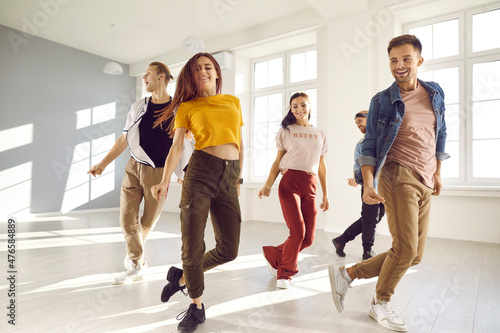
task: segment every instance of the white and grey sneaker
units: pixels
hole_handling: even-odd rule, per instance
[[[408,328],[404,321],[397,316],[394,311],[390,303],[391,302],[387,302],[378,300],[373,300],[376,302],[370,302],[369,315],[381,325],[388,329],[400,332],[404,332],[408,331]]]
[[[129,259],[128,255],[125,255],[124,262],[123,261],[124,267],[127,271],[133,269],[135,266],[134,261],[130,259]],[[148,268],[148,267],[147,263],[143,260],[143,264],[144,268]]]
[[[145,265],[141,264],[137,264],[136,266],[131,269],[130,269],[116,277],[115,278],[113,283],[117,285],[126,284],[132,283],[132,282],[144,279],[146,271],[146,269]]]
[[[135,266],[134,261],[130,259],[129,259],[128,255],[126,255],[123,262],[124,266],[124,267],[127,271],[133,269]]]
[[[290,285],[290,280],[288,279],[277,279],[277,288],[284,289],[288,289]]]
[[[345,266],[340,267],[336,267],[333,265],[329,265],[328,269],[332,296],[336,307],[339,313],[343,312],[344,306],[344,302],[345,296],[352,282],[348,282],[346,278],[341,273]]]

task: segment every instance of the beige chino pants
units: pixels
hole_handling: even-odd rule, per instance
[[[164,168],[155,168],[142,164],[131,158],[126,167],[121,189],[120,206],[120,224],[125,238],[127,255],[135,263],[142,261],[144,253],[144,244],[148,236],[154,228],[160,216],[165,200],[157,201],[152,195],[150,189],[153,186],[161,182]],[[139,207],[144,197],[144,210],[139,222]]]
[[[376,295],[377,299],[384,301],[389,301],[394,292],[397,285],[410,266],[418,264],[422,260],[429,225],[430,207],[432,190],[422,184],[420,176],[414,171],[395,162],[388,162],[383,168],[380,175],[378,186],[379,193],[385,200],[385,206],[389,229],[393,240],[391,249],[353,266],[354,272],[358,278],[371,278],[377,276]]]

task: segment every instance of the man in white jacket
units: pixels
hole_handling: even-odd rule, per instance
[[[165,129],[159,127],[153,128],[157,113],[170,105],[171,99],[166,90],[168,83],[172,77],[167,66],[159,62],[153,62],[148,67],[143,77],[146,90],[153,95],[137,101],[131,106],[123,133],[116,141],[109,153],[100,162],[93,166],[88,172],[94,176],[101,175],[107,166],[119,156],[128,146],[132,157],[126,167],[121,189],[120,204],[120,223],[125,239],[127,253],[124,262],[125,272],[115,278],[114,284],[124,284],[143,279],[147,267],[144,257],[144,244],[148,236],[154,228],[160,216],[165,200],[158,201],[151,194],[150,187],[161,181],[163,173],[164,164],[172,144],[172,140]],[[186,159],[181,161],[176,170],[179,180],[183,178],[182,168],[188,163]],[[139,207],[144,198],[144,210],[139,220]],[[193,150],[188,143],[184,149]],[[189,154],[185,154],[189,158]]]

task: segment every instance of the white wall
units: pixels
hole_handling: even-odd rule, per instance
[[[354,146],[360,136],[359,130],[354,126],[353,116],[357,111],[368,108],[370,99],[375,93],[388,87],[394,81],[389,71],[386,48],[390,39],[402,33],[402,25],[417,16],[411,15],[411,11],[420,12],[414,8],[380,7],[372,10],[326,21],[316,29],[318,57],[318,122],[328,135],[329,151],[327,156],[329,196],[331,204],[330,212],[318,214],[318,227],[327,231],[340,233],[359,217],[361,204],[360,187],[352,188],[347,185],[347,178],[352,175],[352,163]],[[445,189],[440,197],[433,197],[429,236],[487,242],[500,243],[500,190],[492,191],[457,191]],[[277,180],[270,197],[261,200],[257,198],[257,193],[264,183],[258,182],[246,182],[242,187],[242,194],[240,198],[244,220],[258,220],[284,223],[277,194]],[[242,75],[246,84],[250,82],[250,59],[241,58],[237,63],[235,75]],[[250,99],[248,93],[240,95],[244,111],[245,123],[249,124]],[[170,200],[166,205],[166,210],[177,211],[178,200],[172,188]],[[449,12],[448,0],[431,2],[445,13]],[[376,230],[381,234],[389,234],[385,217]],[[244,126],[247,148],[249,144],[248,126]],[[289,46],[289,50],[301,46],[295,43]],[[427,4],[421,9],[430,12]]]

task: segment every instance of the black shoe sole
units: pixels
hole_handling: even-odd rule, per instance
[[[346,255],[343,251],[343,247],[346,245],[342,246],[342,250],[337,249],[339,248],[341,244],[338,242],[336,242],[336,238],[331,240],[333,241],[332,242],[336,250],[336,254],[340,257],[345,257]],[[339,246],[336,245],[339,244]]]
[[[169,281],[164,287],[161,294],[161,302],[166,303],[164,302],[168,302],[171,297],[176,293],[186,288],[185,286],[181,287],[177,286],[175,291],[172,294],[169,290],[169,288],[170,284],[174,285],[179,283],[179,280],[182,276],[183,271],[180,269],[173,267],[171,267],[168,272],[167,275],[166,280]]]

